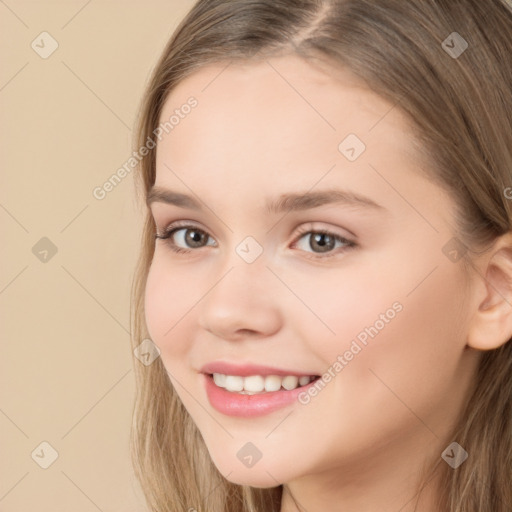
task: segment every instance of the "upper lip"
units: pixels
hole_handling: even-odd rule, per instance
[[[210,374],[216,373],[235,376],[250,376],[257,375],[266,376],[270,375],[285,376],[316,376],[315,372],[304,372],[291,369],[285,369],[268,366],[249,364],[237,364],[220,361],[214,361],[203,366],[200,370],[201,373]]]

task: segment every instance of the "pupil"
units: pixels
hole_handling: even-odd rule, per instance
[[[313,243],[311,245],[312,249],[315,249],[314,245],[316,244],[320,252],[326,252],[333,248],[334,239],[328,235],[320,233],[314,235],[313,239]]]
[[[199,245],[203,238],[203,234],[199,231],[189,230],[187,233],[187,243],[188,245],[197,246]]]

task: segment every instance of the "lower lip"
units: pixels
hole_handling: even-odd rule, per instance
[[[226,389],[219,387],[215,384],[211,375],[203,374],[205,379],[206,393],[211,404],[215,409],[223,414],[230,416],[243,417],[250,417],[259,416],[271,413],[288,405],[298,400],[298,395],[305,391],[311,386],[315,385],[316,379],[307,385],[296,388],[292,390],[282,390],[250,395],[227,391]]]

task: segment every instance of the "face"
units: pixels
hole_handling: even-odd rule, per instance
[[[205,67],[183,81],[170,94],[161,115],[162,124],[174,115],[171,128],[158,132],[156,179],[151,208],[158,234],[167,238],[157,239],[146,288],[145,305],[147,327],[177,393],[196,424],[219,471],[233,482],[264,488],[328,472],[366,475],[396,464],[413,449],[418,463],[446,448],[440,440],[455,419],[476,368],[476,355],[465,346],[469,312],[464,301],[465,275],[448,243],[454,236],[454,203],[447,193],[426,178],[419,165],[410,125],[400,111],[360,84],[345,70],[331,71],[290,55],[261,62]],[[321,377],[296,389],[285,390],[309,381],[298,376]],[[191,96],[195,98],[193,109],[184,107]]]

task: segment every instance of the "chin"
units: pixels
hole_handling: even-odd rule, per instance
[[[265,469],[256,470],[256,468],[252,468],[246,470],[234,471],[230,474],[225,476],[226,479],[232,483],[239,485],[243,485],[258,488],[272,488],[282,484],[281,483],[275,474],[271,476],[263,470]]]
[[[224,452],[219,460],[212,457],[212,460],[217,469],[229,482],[240,485],[245,485],[257,488],[272,488],[281,485],[283,476],[281,468],[277,467],[262,459],[258,461],[251,467],[245,467],[245,464],[236,457],[226,459]]]

